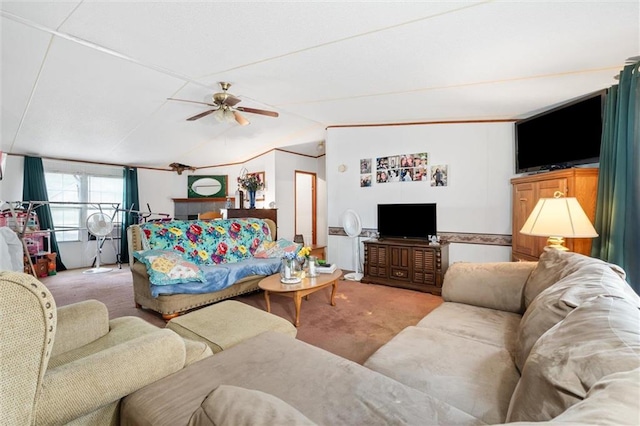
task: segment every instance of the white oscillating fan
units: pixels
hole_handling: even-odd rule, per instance
[[[353,240],[354,252],[354,259],[355,265],[353,273],[349,273],[344,276],[345,279],[355,281],[359,281],[363,278],[363,274],[359,272],[360,266],[360,255],[359,257],[360,249],[359,236],[362,231],[361,218],[354,210],[348,209],[342,214],[341,221],[346,234]]]
[[[100,263],[101,242],[106,236],[110,234],[113,229],[113,223],[109,217],[106,214],[99,212],[90,215],[87,219],[86,225],[89,232],[96,237],[96,246],[97,250],[96,257],[96,267],[82,272],[85,273],[100,273],[109,272],[113,269],[101,267]]]

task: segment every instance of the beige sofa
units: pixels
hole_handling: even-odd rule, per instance
[[[370,357],[362,366],[278,333],[264,333],[199,362],[138,391],[122,400],[122,425],[303,424],[366,425],[409,424],[500,424],[505,422],[640,425],[640,300],[623,278],[624,272],[616,266],[575,253],[548,251],[535,263],[456,263],[450,267],[444,279],[443,296],[445,302],[416,325],[408,327]],[[171,393],[160,391],[171,388]]]
[[[134,299],[136,307],[150,309],[161,314],[163,318],[167,321],[181,314],[190,310],[243,294],[259,290],[258,283],[264,276],[254,275],[241,279],[231,286],[219,291],[200,294],[184,294],[162,295],[155,297],[151,294],[149,278],[145,265],[134,258],[133,253],[144,249],[141,234],[141,228],[137,225],[132,225],[127,230],[129,254],[129,263],[133,279]],[[276,223],[269,219],[263,219],[270,229],[271,235],[276,235]]]
[[[58,308],[48,289],[31,275],[15,272],[2,271],[0,275],[0,407],[0,424],[5,425],[116,425],[119,421],[119,406],[121,398],[142,387],[181,369],[186,365],[212,355],[211,349],[204,343],[184,339],[171,330],[158,328],[137,317],[121,317],[109,321],[106,306],[99,301],[89,300]]]

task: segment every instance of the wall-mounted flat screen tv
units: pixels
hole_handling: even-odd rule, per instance
[[[424,203],[422,204],[378,204],[377,229],[380,239],[388,238],[397,239],[422,239],[427,240],[430,235],[437,235],[436,203]]]
[[[606,89],[577,99],[571,102],[519,121],[515,122],[516,173],[522,173],[565,168],[583,164],[597,163],[599,161],[604,101],[606,94]]]

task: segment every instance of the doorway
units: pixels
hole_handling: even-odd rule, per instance
[[[317,223],[316,212],[317,208],[316,191],[316,182],[317,178],[316,173],[295,170],[295,185],[294,189],[295,195],[295,235],[303,235],[304,240],[304,244],[308,246],[317,244],[317,238],[316,231]]]

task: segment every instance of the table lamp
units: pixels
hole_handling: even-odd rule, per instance
[[[586,214],[575,197],[565,197],[560,191],[556,191],[553,198],[540,198],[538,202],[526,221],[520,232],[525,235],[540,236],[548,237],[547,243],[549,247],[560,250],[567,251],[568,249],[564,244],[564,238],[593,238],[599,236]]]

